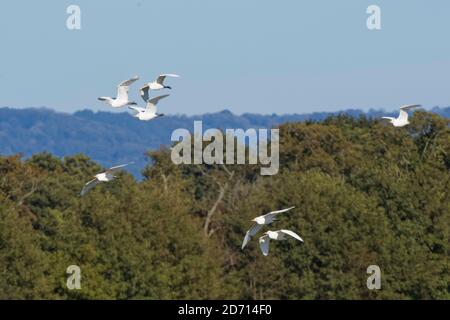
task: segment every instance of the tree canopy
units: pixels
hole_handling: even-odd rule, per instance
[[[448,120],[430,113],[419,111],[414,114],[409,127],[395,128],[384,122],[363,117],[333,116],[322,121],[294,122],[280,125],[280,172],[273,176],[261,176],[256,165],[173,165],[169,149],[162,148],[148,153],[148,166],[142,171],[144,179],[138,182],[130,173],[122,172],[118,180],[97,186],[84,197],[78,196],[82,186],[103,168],[83,154],[59,158],[48,153],[38,153],[25,160],[20,155],[0,157],[0,299],[351,299],[450,299],[450,188],[450,132]],[[306,241],[302,244],[294,241],[272,242],[269,257],[262,256],[256,236],[243,251],[240,247],[244,236],[256,216],[289,206],[297,206],[290,212],[282,215],[269,228],[294,230]],[[69,290],[66,286],[66,267],[77,264],[81,270],[81,290]],[[368,265],[378,265],[381,269],[381,290],[367,290]]]

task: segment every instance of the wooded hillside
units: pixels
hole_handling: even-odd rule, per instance
[[[119,180],[97,186],[84,197],[78,196],[83,185],[103,168],[82,154],[61,159],[46,153],[39,153],[26,160],[16,156],[0,156],[0,299],[364,299],[450,299],[450,131],[447,119],[418,110],[414,115],[410,126],[396,129],[383,121],[341,116],[329,118],[321,122],[289,123],[280,126],[280,173],[274,176],[259,176],[259,167],[248,165],[215,166],[197,165],[173,166],[168,148],[151,152],[143,181],[137,181],[130,173],[121,173]],[[242,252],[240,245],[255,216],[290,206],[297,208],[279,217],[270,229],[291,229],[304,238],[304,245],[294,241],[273,241],[268,258],[261,255],[256,236]],[[82,290],[68,290],[66,268],[72,264],[80,266],[82,274]],[[379,265],[382,273],[382,290],[367,290],[368,265]]]

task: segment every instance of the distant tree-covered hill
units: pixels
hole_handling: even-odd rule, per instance
[[[148,150],[158,149],[163,145],[171,145],[170,139],[172,131],[178,128],[184,128],[193,131],[193,120],[202,120],[204,129],[209,128],[217,128],[221,129],[230,128],[268,128],[289,122],[318,121],[323,120],[331,115],[344,113],[353,117],[358,117],[364,114],[369,118],[378,117],[389,114],[381,110],[371,110],[365,113],[360,110],[353,109],[332,113],[320,112],[308,114],[268,115],[251,114],[235,115],[226,110],[219,112],[196,116],[174,115],[165,116],[156,121],[144,122],[138,121],[127,113],[94,112],[87,110],[80,111],[73,114],[61,113],[45,108],[38,109],[34,108],[24,109],[0,108],[0,155],[10,155],[20,153],[27,158],[33,154],[46,151],[60,157],[81,153],[85,154],[95,161],[105,166],[131,161],[135,161],[136,165],[132,171],[137,176],[140,170],[146,163],[145,154]],[[432,111],[444,117],[450,118],[450,107],[446,108],[434,108]]]

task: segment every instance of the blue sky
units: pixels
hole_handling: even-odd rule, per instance
[[[68,112],[86,108],[97,110],[111,110],[95,98],[106,95],[114,96],[116,84],[137,74],[142,78],[130,91],[133,98],[143,105],[137,93],[139,85],[150,80],[160,73],[179,73],[183,78],[171,80],[173,96],[160,103],[161,112],[168,114],[197,114],[228,109],[235,113],[297,113],[338,110],[346,108],[382,108],[393,110],[402,104],[421,103],[426,107],[450,105],[450,40],[450,0],[383,0],[377,1],[355,0],[312,0],[304,1],[230,0],[224,1],[188,0],[117,0],[17,1],[2,2],[0,13],[1,58],[0,63],[0,106],[23,107],[46,107]],[[382,27],[381,31],[369,31],[366,26],[366,9],[371,3],[381,7]],[[71,3],[81,7],[81,30],[71,31],[66,28],[67,8]]]

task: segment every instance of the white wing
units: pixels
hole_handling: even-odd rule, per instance
[[[146,110],[147,114],[149,114],[156,115],[157,111],[157,109],[156,105],[152,104],[153,103],[148,102],[146,106]]]
[[[264,256],[267,256],[269,252],[269,247],[270,239],[268,235],[265,235],[259,238],[260,248]]]
[[[124,99],[128,100],[128,90],[130,85],[139,79],[138,75],[128,80],[124,81],[118,85],[117,92],[117,99]]]
[[[163,84],[166,77],[171,77],[178,78],[179,76],[180,75],[172,74],[163,74],[159,76],[158,77],[156,81],[158,84],[164,85]]]
[[[155,97],[147,101],[147,103],[155,105],[159,102],[159,100],[163,99],[169,96],[169,94],[165,94],[167,95],[163,95]]]
[[[110,173],[115,171],[119,169],[129,165],[134,163],[132,162],[129,163],[120,165],[112,167],[107,170],[106,169],[106,173]]]
[[[136,111],[139,113],[145,112],[145,109],[144,108],[138,107],[128,106],[128,108]]]
[[[99,182],[96,178],[86,183],[81,192],[80,195],[83,196],[90,190],[94,187],[99,183]]]
[[[157,110],[156,104],[157,105],[159,101],[160,100],[169,96],[167,93],[166,95],[162,95],[157,97],[155,97],[147,101],[146,110],[151,113],[156,114]]]
[[[263,225],[255,224],[247,231],[243,241],[241,249],[244,249],[245,247],[251,239],[262,227],[262,226]]]
[[[265,215],[266,216],[276,216],[276,215],[281,213],[286,212],[293,209],[294,208],[296,207],[294,206],[292,207],[291,207],[284,209],[276,211],[273,211]]]
[[[298,235],[292,231],[288,230],[284,230],[285,229],[277,231],[286,235],[288,235],[302,242],[303,242],[303,239]]]
[[[405,105],[400,107],[400,111],[398,119],[406,121],[408,119],[408,115],[407,111],[414,108],[420,107],[422,105]]]
[[[398,119],[403,121],[407,121],[408,117],[408,113],[405,111],[401,109],[400,110],[399,114]]]

